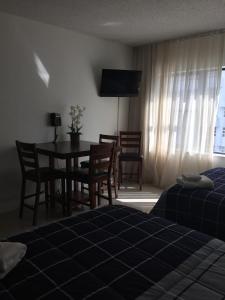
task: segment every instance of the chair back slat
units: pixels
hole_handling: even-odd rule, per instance
[[[99,161],[98,163],[94,163],[94,168],[97,170],[107,170],[109,166],[109,161]]]
[[[126,148],[138,148],[139,150],[140,145],[138,144],[123,144],[122,142],[121,147]]]
[[[95,145],[91,145],[90,152],[90,157],[89,174],[90,176],[94,176],[101,170],[107,173],[107,174],[111,174],[112,162],[114,150],[114,143],[105,143],[103,144]]]
[[[34,168],[38,167],[38,164],[35,157],[31,158],[29,158],[25,156],[24,157],[24,153],[21,153],[22,162],[25,167]]]
[[[22,164],[23,162],[24,167],[32,168],[35,169],[36,167],[36,163],[34,162],[29,161],[22,159]]]
[[[99,141],[100,145],[102,143],[110,143],[114,142],[116,147],[117,145],[118,147],[119,141],[119,136],[115,135],[110,135],[100,134],[99,137]]]
[[[126,143],[133,142],[138,142],[139,145],[140,137],[133,137],[131,138],[122,138],[122,142]]]
[[[18,141],[16,141],[16,145],[20,163],[21,169],[23,174],[25,174],[26,171],[31,169],[35,169],[38,174],[39,165],[38,154],[36,149],[36,145],[33,143],[25,143]]]
[[[120,145],[122,149],[122,152],[136,152],[134,153],[140,154],[141,150],[141,131],[120,131]]]
[[[100,154],[97,153],[94,155],[96,161],[97,160],[101,160],[109,158],[108,157],[108,153],[104,153]]]
[[[26,158],[31,159],[35,159],[35,154],[32,152],[22,152],[23,157]]]

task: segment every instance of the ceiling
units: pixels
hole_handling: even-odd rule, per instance
[[[0,10],[8,13],[13,14],[34,20],[93,35],[97,37],[118,41],[133,46],[200,33],[225,28],[225,0],[0,0]]]

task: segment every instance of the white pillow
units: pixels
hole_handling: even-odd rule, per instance
[[[21,260],[24,256],[26,252],[27,248],[27,246],[21,243],[17,242],[0,242],[0,279],[1,279],[7,275]]]

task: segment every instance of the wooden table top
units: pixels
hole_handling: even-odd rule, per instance
[[[36,144],[37,149],[39,153],[47,155],[54,155],[54,156],[63,158],[70,157],[75,157],[88,156],[90,152],[90,146],[98,144],[98,143],[87,141],[81,141],[76,145],[72,145],[70,141],[62,141],[64,142],[51,143],[53,142],[44,143],[40,143]]]

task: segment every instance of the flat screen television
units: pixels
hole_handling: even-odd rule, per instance
[[[102,72],[102,76],[100,92],[100,96],[105,97],[133,97],[138,96],[140,86],[141,78],[141,71],[131,70],[125,70],[107,69],[103,69]]]

